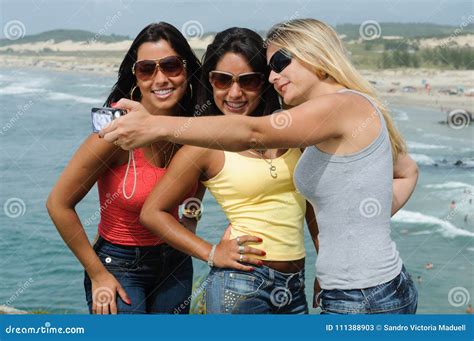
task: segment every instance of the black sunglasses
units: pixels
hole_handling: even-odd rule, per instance
[[[271,57],[268,65],[274,72],[279,73],[283,71],[291,62],[292,61],[292,57],[291,53],[283,49],[279,49]]]
[[[209,74],[209,80],[212,86],[218,89],[222,90],[231,88],[233,82],[237,82],[242,89],[248,91],[256,91],[260,88],[263,83],[264,79],[264,75],[262,73],[256,72],[243,73],[238,75],[235,75],[231,73],[220,71],[211,71]]]
[[[186,66],[186,61],[178,56],[169,56],[154,60],[140,60],[134,63],[132,69],[132,73],[140,80],[147,80],[155,76],[157,68],[161,70],[160,71],[168,77],[175,77],[181,74]]]

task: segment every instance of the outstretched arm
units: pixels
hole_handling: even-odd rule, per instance
[[[190,146],[184,146],[175,155],[165,175],[155,187],[145,202],[140,215],[140,222],[151,231],[161,237],[170,245],[179,250],[204,261],[208,260],[212,245],[189,230],[179,223],[172,214],[174,207],[181,204],[186,194],[195,183],[200,180],[201,176],[207,169],[209,155],[212,151]],[[251,266],[246,266],[238,262],[239,256],[237,241],[223,238],[217,246],[214,256],[214,264],[218,267],[229,267],[247,271],[252,270]],[[261,261],[250,257],[251,254],[264,255],[263,251],[246,246],[244,262],[261,266]],[[251,236],[241,236],[240,242],[262,242],[259,238]],[[190,208],[200,204],[199,200],[189,201]]]
[[[253,117],[237,115],[187,118],[183,117],[159,116],[151,116],[140,103],[124,99],[120,100],[116,106],[127,110],[128,114],[114,121],[99,133],[109,142],[117,141],[123,149],[128,149],[143,145],[147,145],[156,140],[165,139],[181,144],[233,151],[241,151],[253,148],[274,148],[303,147],[316,144],[329,138],[341,136],[346,128],[341,122],[342,113],[351,107],[347,96],[343,94],[330,94],[311,100],[293,108],[262,117]]]

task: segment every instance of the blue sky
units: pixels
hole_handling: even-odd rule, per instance
[[[449,24],[457,26],[467,17],[473,14],[473,1],[469,0],[329,0],[322,1],[298,0],[289,1],[251,0],[218,1],[204,0],[199,1],[167,0],[61,0],[0,0],[0,15],[2,27],[11,20],[19,20],[24,24],[27,35],[60,28],[81,29],[97,32],[106,26],[108,34],[112,33],[133,36],[142,28],[150,22],[166,21],[180,28],[188,21],[198,21],[204,32],[221,30],[231,26],[240,26],[258,30],[266,30],[274,23],[292,18],[314,17],[334,25],[344,23],[361,23],[366,20],[375,20],[379,22],[428,22],[442,24]],[[107,24],[114,17],[118,19],[108,26]],[[2,39],[4,34],[0,32]]]

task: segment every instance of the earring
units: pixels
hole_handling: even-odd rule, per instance
[[[134,100],[134,96],[133,96],[136,89],[137,89],[137,85],[135,85],[132,89],[130,93],[130,99],[133,100]]]
[[[318,78],[321,80],[327,79],[329,76],[326,72],[319,70],[316,73]]]
[[[189,83],[190,94],[190,98],[193,98],[193,88],[191,83]]]

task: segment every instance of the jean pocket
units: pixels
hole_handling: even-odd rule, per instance
[[[138,269],[138,265],[136,261],[135,256],[129,257],[121,257],[115,254],[111,254],[101,251],[97,251],[97,255],[107,270],[112,271],[133,271]]]
[[[363,314],[367,312],[367,306],[365,298],[360,290],[344,290],[334,289],[330,290],[322,289],[319,295],[319,305],[323,313],[346,314]]]
[[[264,283],[263,279],[257,276],[249,274],[234,272],[229,272],[226,277],[226,284],[225,286],[227,290],[239,295],[252,295],[258,292],[258,291]]]
[[[225,273],[224,291],[223,296],[222,309],[224,313],[248,313],[254,309],[250,307],[255,305],[250,302],[258,295],[260,289],[265,282],[263,279],[257,276],[249,274],[236,272]]]

